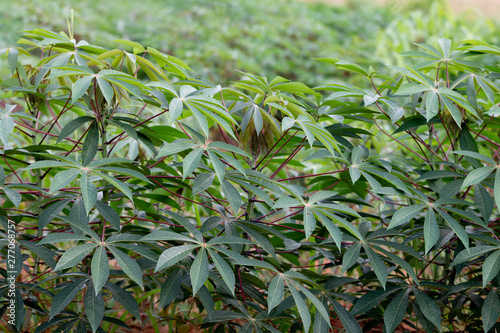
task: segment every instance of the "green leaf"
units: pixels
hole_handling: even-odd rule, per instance
[[[485,288],[488,283],[494,278],[495,278],[500,270],[500,250],[498,250],[490,254],[487,258],[482,265],[483,283],[483,288]]]
[[[284,280],[281,274],[277,274],[273,279],[270,284],[268,288],[268,296],[267,300],[268,306],[268,313],[270,313],[272,309],[273,309],[279,304],[280,304],[283,299],[284,293]]]
[[[138,135],[136,129],[132,126],[126,123],[116,120],[108,120],[108,123],[116,126],[123,130],[125,133],[133,139],[136,140],[138,140]]]
[[[406,83],[408,84],[401,85],[399,89],[394,93],[394,96],[401,96],[414,94],[423,92],[429,90],[429,87],[420,84],[410,83]]]
[[[182,279],[184,275],[183,269],[178,268],[168,274],[168,275],[161,287],[159,301],[159,308],[161,309],[171,304],[176,298],[181,290],[181,285]]]
[[[93,332],[96,332],[104,316],[105,308],[104,300],[102,296],[99,292],[95,293],[93,286],[93,284],[88,284],[84,300],[85,313],[87,317],[92,328]]]
[[[65,125],[62,129],[56,142],[56,144],[63,140],[64,139],[69,136],[81,126],[86,123],[90,121],[94,121],[95,119],[94,117],[86,116],[82,116],[71,121]]]
[[[356,301],[351,309],[351,315],[356,316],[364,313],[370,310],[377,305],[383,300],[393,293],[401,288],[393,288],[386,290],[381,290],[381,289],[373,291],[369,291],[365,293]]]
[[[197,148],[192,151],[184,158],[183,165],[183,180],[191,174],[198,166],[200,162],[201,157],[203,154],[204,149],[202,148]]]
[[[208,148],[213,148],[225,150],[250,158],[252,156],[245,151],[233,145],[228,144],[218,141],[214,141],[208,144]]]
[[[387,267],[379,256],[379,255],[374,252],[369,246],[363,244],[363,248],[365,249],[367,255],[370,262],[370,264],[374,271],[383,288],[385,289],[387,280],[388,272]]]
[[[205,282],[208,278],[209,274],[209,266],[208,257],[205,248],[201,248],[191,266],[190,273],[191,282],[193,290],[193,297]]]
[[[344,254],[342,261],[342,274],[343,274],[356,263],[358,258],[359,258],[361,246],[360,242],[350,246]]]
[[[6,187],[4,188],[3,189],[5,194],[12,203],[16,209],[20,204],[22,200],[22,196],[16,191],[12,189]]]
[[[417,204],[415,205],[409,206],[401,208],[394,213],[389,224],[388,229],[394,228],[398,226],[402,225],[406,223],[416,216],[426,205],[424,204]]]
[[[96,204],[97,198],[97,189],[95,185],[89,180],[86,172],[83,172],[81,177],[80,180],[80,184],[82,195],[82,199],[84,203],[86,212],[88,214],[94,206]]]
[[[90,84],[93,79],[93,76],[84,76],[83,78],[79,79],[72,85],[72,90],[71,88],[72,94],[72,103],[74,104],[86,93],[89,88]]]
[[[452,153],[470,157],[483,161],[492,165],[496,165],[496,163],[491,157],[475,152],[463,150],[459,150],[457,151],[452,151]]]
[[[220,182],[224,179],[225,173],[226,172],[224,163],[222,163],[215,153],[214,153],[209,150],[208,149],[208,153],[210,161]]]
[[[196,242],[196,240],[175,232],[164,230],[156,230],[141,238],[140,241],[146,242],[159,241],[177,241]]]
[[[497,209],[500,209],[500,168],[497,168],[495,175],[494,186],[494,199],[497,206]]]
[[[188,245],[184,245],[172,247],[164,251],[160,256],[155,269],[155,273],[171,266],[183,259],[192,252],[196,248],[200,245],[194,245],[190,244]]]
[[[98,149],[99,139],[99,131],[98,127],[97,122],[93,122],[90,127],[87,133],[83,144],[82,151],[82,163],[85,167],[91,162],[96,154]]]
[[[439,307],[428,295],[421,291],[415,288],[412,288],[416,299],[419,306],[422,312],[427,319],[432,322],[439,331],[441,331],[441,312]]]
[[[385,310],[383,318],[384,318],[385,331],[389,333],[393,332],[403,319],[407,309],[408,305],[408,296],[411,289],[407,289],[400,292],[389,304]]]
[[[193,196],[198,193],[204,191],[209,188],[212,184],[215,177],[215,173],[203,173],[198,175],[195,179],[193,183],[193,191],[192,189]]]
[[[96,81],[97,79],[98,86],[106,101],[109,107],[110,106],[111,106],[113,102],[114,91],[111,85],[104,79],[100,76],[96,76]]]
[[[73,267],[80,263],[94,248],[98,246],[97,244],[93,243],[84,244],[74,247],[72,247],[65,251],[59,260],[54,270],[55,271],[61,270]]]
[[[19,52],[18,49],[14,48],[9,48],[8,51],[8,64],[12,75],[14,75],[15,72],[17,67],[18,57]]]
[[[0,186],[3,186],[5,182],[5,172],[2,166],[0,166]]]
[[[116,248],[112,246],[107,246],[107,247],[113,255],[124,272],[128,276],[138,284],[143,289],[142,276],[142,271],[140,267],[135,260],[131,258],[126,254]]]
[[[50,316],[49,321],[62,311],[69,305],[82,289],[88,280],[89,279],[79,279],[79,280],[67,283],[57,294],[53,299],[51,304],[50,311]]]
[[[474,200],[485,222],[488,222],[491,215],[494,207],[494,203],[488,191],[480,184],[476,184],[474,190]]]
[[[484,245],[482,246],[476,246],[469,249],[462,250],[459,254],[455,257],[451,266],[454,266],[471,260],[479,256],[500,248],[497,246]]]
[[[233,271],[231,268],[221,256],[211,249],[209,247],[208,251],[219,273],[226,284],[228,288],[234,296],[235,279],[235,276]]]
[[[38,226],[39,230],[41,230],[47,226],[69,203],[72,200],[68,199],[65,199],[58,201],[48,207],[39,215],[38,222]]]
[[[241,198],[240,194],[236,188],[227,180],[223,179],[221,184],[224,195],[229,202],[235,214],[238,212],[241,204]]]
[[[494,166],[486,166],[488,167],[483,167],[476,169],[475,169],[468,174],[464,181],[462,185],[462,189],[463,188],[477,184],[484,180],[484,179],[490,175],[492,171],[497,167]]]
[[[432,91],[427,94],[426,99],[426,118],[428,122],[431,119],[435,116],[436,116],[439,110],[439,97],[437,93],[433,91]]]
[[[362,333],[363,331],[358,322],[343,306],[336,301],[330,298],[330,302],[335,312],[339,318],[342,324],[345,331],[349,333]]]
[[[437,242],[440,234],[435,213],[433,209],[428,209],[425,219],[424,224],[424,232],[425,250],[425,254],[427,254]]]
[[[105,288],[109,290],[115,300],[119,303],[131,314],[137,319],[141,322],[139,308],[136,299],[128,292],[123,289],[117,285],[109,281],[105,283]]]
[[[460,224],[453,218],[444,211],[440,209],[437,209],[438,212],[450,226],[455,233],[459,238],[467,249],[469,248],[469,238],[467,233],[464,228],[462,228]]]
[[[100,176],[105,180],[116,187],[119,191],[126,195],[132,202],[134,198],[131,191],[128,187],[127,185],[115,178],[104,173],[97,171],[92,171],[96,174]]]
[[[299,292],[295,288],[295,287],[288,288],[291,292],[296,305],[304,326],[304,331],[308,333],[311,322],[311,319],[310,312],[307,306]]]
[[[500,315],[500,302],[497,291],[496,289],[491,289],[486,298],[482,306],[481,311],[482,320],[484,328],[484,332],[487,333],[496,323]]]
[[[70,184],[78,175],[82,171],[79,169],[72,169],[68,170],[62,171],[56,174],[56,175],[52,180],[50,188],[49,193],[53,193],[58,190],[63,188]]]
[[[91,265],[91,269],[93,284],[95,292],[95,295],[97,295],[105,284],[108,279],[109,275],[109,264],[108,257],[106,253],[106,249],[104,245],[99,245],[101,246],[97,247],[92,258]]]
[[[173,124],[178,117],[182,115],[183,109],[183,102],[178,98],[173,98],[169,104],[169,112],[170,120]]]
[[[98,199],[95,203],[96,208],[105,220],[106,221],[110,222],[113,227],[117,230],[119,231],[121,229],[120,226],[120,218],[117,212],[111,207],[105,203],[99,200]]]
[[[308,207],[305,207],[304,211],[303,212],[304,221],[305,237],[306,240],[309,239],[310,235],[313,233],[316,226],[316,220],[313,214]]]
[[[89,241],[93,240],[87,237],[87,236],[64,232],[59,232],[61,233],[53,233],[49,234],[46,236],[41,240],[37,242],[36,246],[47,244],[52,244],[61,242],[82,241],[80,240]]]

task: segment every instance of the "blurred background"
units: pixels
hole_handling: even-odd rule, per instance
[[[67,20],[73,8],[75,37],[106,48],[121,47],[114,39],[129,39],[176,56],[187,62],[200,77],[209,79],[218,84],[227,85],[241,77],[239,70],[269,77],[278,75],[314,86],[346,79],[347,74],[312,58],[334,57],[355,62],[366,68],[371,64],[375,69],[387,72],[383,65],[403,61],[399,52],[417,49],[412,43],[428,42],[435,45],[439,37],[447,37],[457,42],[466,39],[481,39],[493,44],[499,44],[499,23],[494,19],[500,12],[500,0],[374,0],[370,1],[352,0],[157,0],[128,0],[112,1],[90,0],[71,1],[51,0],[2,1],[0,28],[0,48],[13,46],[20,36],[18,31],[39,28],[44,28],[56,31],[67,31]]]

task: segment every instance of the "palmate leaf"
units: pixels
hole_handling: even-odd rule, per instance
[[[229,290],[234,294],[235,280],[235,276],[232,269],[231,268],[222,257],[213,250],[209,248],[208,247],[208,251],[219,273],[226,284]]]

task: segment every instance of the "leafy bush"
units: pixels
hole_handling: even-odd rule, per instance
[[[497,233],[500,200],[498,67],[481,65],[481,54],[500,56],[500,48],[472,39],[453,48],[450,39],[440,39],[438,48],[425,43],[405,55],[422,59],[417,66],[391,67],[397,74],[394,78],[333,57],[320,59],[337,69],[361,75],[372,85],[371,91],[336,83],[313,88],[278,76],[271,80],[249,73],[230,88],[193,78],[191,69],[181,60],[139,43],[120,40],[127,50],[107,49],[42,29],[27,31],[22,43],[28,47],[4,49],[12,76],[2,81],[0,186],[3,198],[0,221],[5,230],[0,241],[6,269],[0,269],[3,314],[13,299],[16,306],[15,331],[43,332],[47,331],[110,332],[165,326],[182,333],[194,328],[217,332],[295,332],[327,332],[330,328],[359,333],[383,324],[389,333],[401,325],[406,329],[483,331],[498,328],[500,249]],[[30,52],[42,56],[38,65],[23,64],[18,58]],[[8,296],[10,275],[16,276],[16,296]],[[17,232],[14,243],[10,230],[13,223]]]
[[[413,49],[413,43],[418,43],[435,38],[436,34],[457,40],[476,38],[498,43],[498,25],[485,17],[475,18],[454,15],[445,1],[416,1],[415,8],[398,5],[395,1],[388,6],[379,6],[362,1],[349,1],[349,6],[332,6],[327,4],[284,0],[219,0],[216,4],[202,0],[162,1],[144,0],[139,7],[135,0],[124,0],[117,2],[106,2],[94,0],[57,2],[44,0],[21,0],[5,2],[3,9],[6,15],[1,23],[5,34],[0,35],[0,47],[9,47],[17,40],[18,31],[44,27],[55,31],[66,30],[66,25],[64,18],[74,11],[75,25],[81,38],[92,41],[98,45],[108,45],[109,41],[116,39],[129,39],[145,45],[154,45],[156,49],[183,59],[202,77],[223,85],[243,78],[237,69],[270,77],[280,75],[313,86],[321,82],[346,79],[360,86],[367,83],[359,77],[348,77],[348,72],[337,71],[333,68],[311,60],[311,58],[335,56],[380,70],[381,64],[394,64],[402,59],[397,53]]]

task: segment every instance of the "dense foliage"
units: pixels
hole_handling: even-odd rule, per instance
[[[25,32],[22,48],[3,49],[12,77],[2,80],[0,181],[2,200],[0,222],[7,233],[0,233],[3,259],[9,254],[8,221],[16,224],[15,267],[1,268],[2,314],[7,310],[8,271],[16,271],[16,331],[119,332],[128,328],[167,326],[182,333],[194,327],[216,332],[322,332],[341,327],[348,332],[362,332],[382,324],[389,333],[397,328],[457,331],[492,330],[500,314],[499,296],[500,242],[497,238],[500,199],[498,66],[482,66],[483,53],[498,59],[500,48],[472,39],[459,44],[443,38],[404,55],[420,60],[416,66],[392,67],[394,78],[334,57],[319,59],[333,68],[359,75],[373,86],[370,90],[332,82],[315,88],[277,76],[271,79],[248,73],[229,88],[192,77],[192,70],[180,59],[135,42],[120,40],[125,49],[106,49],[60,33],[39,29]],[[35,65],[21,60],[33,53],[42,59]]]
[[[2,9],[4,14],[0,26],[4,33],[0,35],[0,48],[9,47],[17,41],[19,31],[43,27],[54,31],[67,30],[65,18],[73,11],[79,38],[110,47],[120,47],[111,41],[115,39],[126,39],[153,46],[160,51],[183,59],[200,76],[222,85],[242,78],[237,69],[269,77],[281,76],[313,86],[334,80],[354,82],[358,85],[365,85],[366,81],[317,62],[311,61],[312,58],[333,56],[352,61],[366,67],[371,66],[379,70],[382,64],[395,64],[402,59],[397,53],[417,49],[412,43],[426,41],[438,35],[459,40],[476,38],[495,43],[499,42],[498,25],[495,21],[481,17],[455,15],[445,0],[417,0],[413,8],[410,1],[390,1],[388,6],[377,6],[375,1],[347,1],[349,6],[334,6],[316,1],[262,0],[221,0],[214,2],[203,0],[171,0],[167,2],[154,0],[143,0],[139,7],[136,0],[126,0],[106,2],[95,0],[78,1],[20,0],[4,2]]]

